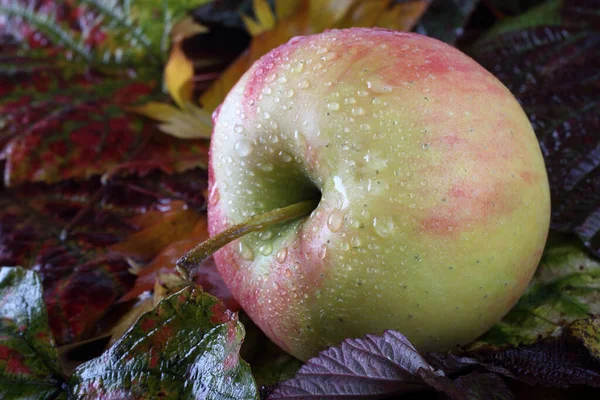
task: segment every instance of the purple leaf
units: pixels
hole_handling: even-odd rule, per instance
[[[481,394],[486,393],[493,384],[498,394],[497,399],[513,399],[510,391],[502,384],[501,378],[494,378],[492,374],[480,374],[465,376],[455,382],[445,376],[442,371],[434,369],[403,335],[395,331],[386,331],[382,336],[368,335],[360,339],[347,339],[340,346],[329,348],[307,362],[293,378],[278,385],[268,398],[269,400],[286,399],[320,399],[324,398],[347,399],[374,399],[396,394],[432,389],[442,392],[455,400],[483,398]]]
[[[595,355],[600,347],[600,324],[597,319],[592,318],[577,321],[570,325],[561,337],[543,340],[531,345],[498,347],[494,346],[483,346],[464,355],[432,353],[428,354],[426,358],[433,366],[444,370],[448,374],[456,374],[472,369],[482,369],[536,386],[567,388],[573,385],[586,385],[594,387],[600,387],[600,360],[596,359]]]

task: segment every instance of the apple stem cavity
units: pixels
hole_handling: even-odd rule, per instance
[[[176,271],[186,280],[192,279],[196,271],[213,253],[229,243],[244,236],[249,233],[259,231],[267,227],[283,222],[299,218],[309,214],[317,207],[319,200],[314,199],[300,202],[281,208],[276,209],[253,217],[242,223],[233,226],[208,239],[200,244],[180,258],[176,263]]]

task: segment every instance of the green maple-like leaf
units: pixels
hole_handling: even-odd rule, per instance
[[[37,274],[19,267],[13,268],[5,267],[0,269],[0,398],[5,399],[106,399],[184,399],[192,398],[215,399],[258,399],[258,392],[248,364],[240,358],[239,351],[245,332],[236,315],[228,311],[218,299],[205,293],[198,287],[188,287],[161,301],[154,310],[144,314],[115,345],[98,358],[79,366],[68,381],[63,374],[49,329],[45,306],[42,300],[42,286]]]
[[[258,399],[258,392],[249,367],[239,356],[239,350],[244,337],[244,328],[235,315],[227,311],[219,300],[197,288],[188,287],[164,300],[152,311],[143,315],[132,328],[103,355],[78,367],[70,381],[75,394],[81,399],[118,399],[122,398],[139,399],[186,399],[190,398],[217,399]]]
[[[2,267],[0,271],[0,399],[54,399],[63,390],[61,386],[64,381],[55,346],[49,330],[45,306],[42,297],[41,283],[36,273],[19,268]]]

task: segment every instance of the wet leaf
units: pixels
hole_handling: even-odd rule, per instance
[[[37,274],[19,267],[1,267],[0,272],[0,397],[4,399],[26,398],[31,399],[54,399],[62,390],[61,386],[64,382],[64,377],[59,363],[55,344],[49,332],[46,310],[42,297],[42,286]]]
[[[18,265],[39,272],[44,288],[44,298],[49,314],[50,326],[58,343],[63,344],[81,340],[95,335],[98,329],[97,323],[112,308],[114,303],[132,286],[135,277],[129,271],[130,265],[124,256],[107,250],[109,246],[120,242],[138,229],[133,218],[149,211],[168,212],[170,200],[180,208],[183,201],[192,210],[200,210],[205,206],[202,191],[206,186],[206,176],[204,171],[195,170],[184,174],[170,176],[156,172],[143,179],[133,178],[111,181],[109,185],[103,186],[98,178],[84,182],[67,181],[50,186],[39,184],[24,185],[16,189],[2,189],[0,197],[0,249],[0,265]]]
[[[596,358],[596,353],[598,345],[598,321],[596,317],[575,322],[559,336],[544,339],[529,345],[512,346],[508,345],[502,346],[484,345],[470,351],[464,355],[431,353],[426,358],[431,364],[452,374],[472,369],[483,369],[509,378],[516,379],[531,385],[549,387],[566,388],[576,385],[586,385],[594,387],[600,387],[600,359]]]
[[[186,6],[201,5],[201,1],[171,2],[134,0],[126,3],[109,0],[48,1],[44,0],[1,0],[0,5],[0,36],[9,41],[0,50],[0,159],[5,159],[4,182],[7,186],[34,181],[54,182],[71,178],[86,178],[98,174],[123,172],[144,174],[153,169],[176,172],[207,165],[207,145],[200,141],[192,142],[163,137],[149,121],[124,110],[129,107],[153,100],[167,99],[160,89],[163,52],[168,44],[168,36],[163,36],[162,31],[171,27],[173,18],[181,16]],[[165,17],[157,23],[157,16]]]
[[[600,262],[586,253],[584,248],[576,241],[556,237],[551,239],[544,253],[539,267],[528,289],[509,313],[477,342],[473,346],[478,346],[484,343],[499,346],[509,344],[532,344],[543,338],[559,335],[572,321],[600,314]]]
[[[137,232],[130,235],[122,241],[112,246],[112,250],[140,260],[147,261],[157,256],[165,247],[174,242],[188,238],[200,218],[199,214],[192,210],[183,209],[173,213],[169,216],[165,217],[163,221],[145,229]]]
[[[162,283],[165,279],[182,280],[173,267],[179,259],[189,251],[204,241],[209,237],[205,215],[197,215],[197,219],[193,230],[179,240],[174,240],[161,249],[159,253],[154,255],[152,261],[134,271],[137,276],[134,286],[120,299],[121,302],[134,299],[143,293],[156,288],[157,281]],[[229,310],[236,311],[240,308],[238,304],[217,271],[214,261],[211,257],[201,266],[193,280],[202,287],[204,291],[221,299]],[[163,221],[155,226],[165,226]]]
[[[599,82],[600,52],[595,51],[600,44],[600,23],[597,15],[598,3],[592,0],[552,1],[514,19],[508,19],[482,40],[476,43],[471,52],[474,58],[500,78],[517,97],[531,121],[539,140],[548,171],[552,201],[552,228],[559,231],[577,234],[588,248],[600,255],[600,110],[598,106],[600,99]]]
[[[333,398],[348,399],[352,398],[373,399],[428,389],[434,389],[445,394],[452,399],[486,398],[474,396],[486,393],[492,383],[496,384],[495,391],[498,399],[511,399],[512,395],[500,379],[493,378],[486,374],[465,376],[454,382],[446,376],[443,371],[434,369],[400,333],[393,331],[386,331],[382,336],[368,335],[360,339],[346,339],[340,346],[327,349],[301,367],[295,377],[279,384],[269,396],[268,400],[283,399],[310,399]]]
[[[214,110],[222,101],[228,92],[250,66],[263,55],[272,49],[288,41],[295,36],[317,33],[327,28],[342,28],[352,26],[379,26],[399,30],[410,30],[415,24],[430,3],[421,1],[395,3],[391,0],[378,0],[372,1],[350,0],[338,1],[334,0],[301,2],[295,1],[285,7],[281,6],[275,8],[282,14],[274,15],[270,9],[271,16],[267,16],[267,10],[260,2],[262,21],[269,22],[265,25],[260,25],[257,21],[252,22],[248,32],[256,34],[248,49],[231,65],[224,72],[207,90],[200,98],[201,105],[208,110]],[[271,25],[271,19],[275,21],[275,25]],[[296,10],[292,15],[290,10]]]
[[[188,287],[162,301],[155,310],[146,314],[112,347],[100,357],[78,367],[70,381],[75,395],[82,399],[118,399],[122,398],[151,399],[161,398],[166,399],[199,398],[214,399],[258,399],[258,392],[248,365],[239,356],[239,349],[244,337],[244,329],[235,315],[228,312],[218,300],[196,288]]]

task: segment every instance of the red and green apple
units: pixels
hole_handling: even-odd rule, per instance
[[[446,350],[471,341],[501,319],[523,293],[541,257],[548,231],[550,211],[548,180],[540,149],[527,117],[511,93],[495,77],[463,53],[439,41],[419,35],[379,29],[354,28],[295,38],[262,57],[244,74],[216,113],[210,151],[208,219],[211,236],[251,217],[309,199],[319,200],[310,216],[273,226],[230,243],[214,254],[219,271],[237,300],[257,325],[279,346],[303,361],[346,338],[393,329],[400,331],[421,351]]]

